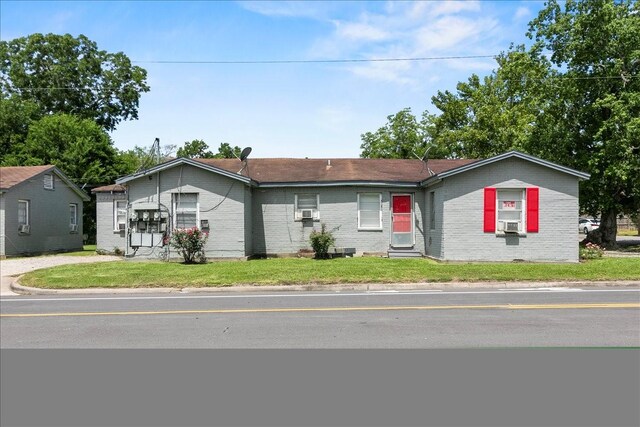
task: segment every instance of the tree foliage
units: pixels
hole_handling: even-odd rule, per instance
[[[143,68],[132,65],[130,60],[123,52],[111,53],[98,49],[96,43],[81,35],[75,38],[70,35],[36,34],[7,41],[0,41],[0,87],[3,97],[12,96],[31,102],[38,106],[41,114],[64,113],[93,120],[108,131],[114,130],[117,124],[122,120],[137,119],[140,94],[149,91],[146,81],[146,72]]]
[[[527,35],[533,40],[532,47],[514,46],[498,57],[496,71],[483,78],[475,75],[457,85],[455,92],[439,91],[431,100],[439,111],[438,115],[423,114],[424,134],[446,157],[483,158],[514,149],[538,156],[591,174],[591,178],[580,185],[580,208],[588,214],[601,216],[601,226],[587,237],[608,247],[615,246],[617,214],[639,212],[640,205],[640,3],[631,1],[593,0],[559,2],[551,0],[530,24]],[[416,121],[395,119],[406,116],[406,109],[394,116],[389,116],[389,124],[374,134],[363,134],[363,157],[411,157],[411,150],[393,148],[407,140],[409,148],[415,146],[417,139],[398,137],[393,124],[399,123],[403,129],[416,129]]]
[[[375,132],[368,132],[361,135],[361,158],[399,158],[422,157],[431,145],[431,116],[425,111],[420,122],[412,113],[411,108],[406,108],[393,115],[388,115],[386,124]],[[431,158],[442,157],[444,153],[438,146],[428,154]]]
[[[241,153],[240,147],[236,146],[232,147],[227,143],[221,143],[217,153],[210,151],[208,145],[202,140],[196,139],[190,142],[185,142],[183,146],[177,152],[177,157],[196,158],[239,158]]]

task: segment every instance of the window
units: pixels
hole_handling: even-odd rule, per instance
[[[306,219],[319,220],[319,194],[295,194],[295,220],[301,220]]]
[[[30,233],[30,215],[29,208],[30,202],[26,200],[18,200],[18,232],[26,234]]]
[[[46,189],[53,190],[54,188],[54,178],[53,174],[45,174],[44,177],[44,188]]]
[[[488,187],[484,189],[484,232],[515,233],[522,233],[524,232],[535,233],[539,232],[539,188],[533,187],[522,189],[498,189]]]
[[[69,223],[71,232],[77,232],[78,230],[77,213],[78,215],[78,205],[76,204],[69,204],[69,211],[70,215],[69,219],[70,221]]]
[[[377,230],[382,228],[382,218],[381,193],[358,193],[358,229],[375,229]]]
[[[115,200],[114,203],[114,231],[118,231],[125,230],[126,226],[127,216],[127,200]]]
[[[198,193],[179,193],[173,195],[174,200],[175,228],[185,229],[183,228],[193,228],[198,226]]]
[[[502,232],[522,232],[524,229],[522,225],[524,221],[523,210],[524,203],[523,194],[523,190],[519,189],[497,189],[497,231]]]
[[[435,230],[435,212],[436,214],[435,205],[435,192],[433,191],[431,192],[430,193],[430,197],[429,201],[430,205],[430,228],[431,230]]]

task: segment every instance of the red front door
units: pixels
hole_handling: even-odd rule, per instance
[[[392,223],[391,246],[396,247],[413,247],[413,221],[412,198],[411,194],[403,194],[401,195],[392,195]]]

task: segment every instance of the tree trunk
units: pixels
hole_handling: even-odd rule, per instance
[[[591,242],[603,246],[607,249],[615,249],[617,246],[617,242],[616,238],[617,234],[617,212],[614,210],[606,210],[602,215],[599,228],[589,233],[584,242]]]

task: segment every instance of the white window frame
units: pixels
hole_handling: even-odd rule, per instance
[[[357,193],[357,222],[358,230],[382,230],[383,226],[382,221],[383,221],[382,214],[382,194],[378,192],[367,192],[363,193]],[[378,197],[378,211],[379,215],[378,224],[377,226],[363,226],[361,222],[361,212],[362,210],[360,205],[361,195],[376,196]]]
[[[125,224],[125,228],[126,228],[127,218],[127,207],[128,203],[127,200],[114,200],[113,209],[113,227],[114,231],[118,232],[121,231],[119,227],[119,224]],[[120,204],[124,204],[124,217],[123,221],[119,221],[118,218],[118,209],[119,211],[118,205]]]
[[[178,228],[178,215],[182,213],[195,211],[196,215],[196,221],[195,227],[200,229],[200,216],[199,214],[200,210],[200,206],[199,202],[200,200],[199,193],[173,193],[172,195],[173,203],[172,201],[174,215],[173,220],[173,228]],[[181,212],[178,212],[178,198],[182,197],[186,195],[196,195],[196,208],[181,208]]]
[[[18,225],[30,225],[30,201],[28,200],[24,200],[20,199],[19,201],[18,199]],[[24,203],[25,205],[25,222],[20,222],[19,211],[20,213],[20,204],[21,204]]]
[[[55,186],[54,181],[55,183],[55,179],[53,174],[49,174],[44,174],[43,179],[43,185],[44,189],[50,190],[54,190]]]
[[[78,204],[74,203],[70,203],[69,205],[70,209],[70,214],[69,221],[70,231],[73,232],[77,232],[78,230]],[[72,229],[75,228],[75,231]],[[71,214],[73,211],[73,215]]]
[[[526,234],[526,188],[496,188],[496,234],[512,234],[512,232],[506,232],[505,229],[506,228],[502,222],[507,221],[517,221],[513,219],[500,219],[500,212],[510,212],[515,210],[509,209],[501,209],[501,201],[500,193],[511,192],[520,192],[520,197],[521,207],[518,221],[519,225],[517,234],[522,235]]]
[[[294,221],[303,221],[302,214],[302,210],[311,209],[312,211],[312,221],[320,221],[320,210],[319,193],[299,193],[294,195]],[[299,199],[302,196],[315,196],[316,200],[316,208],[299,208]]]

